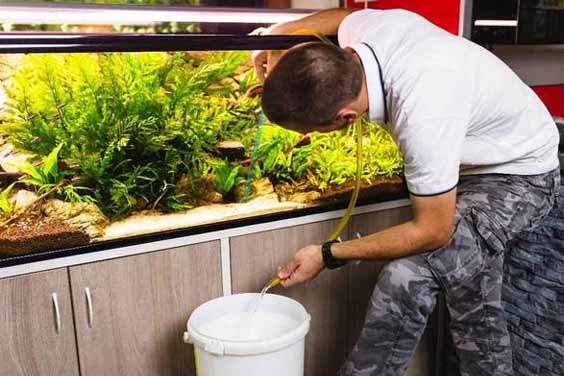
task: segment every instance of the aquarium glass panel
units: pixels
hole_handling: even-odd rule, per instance
[[[250,53],[246,51],[186,52],[35,54],[0,55],[0,257],[133,238],[150,234],[165,234],[213,225],[238,225],[242,219],[270,218],[279,214],[292,215],[338,206],[344,208],[354,185],[356,148],[354,128],[331,133],[302,135],[269,123],[261,113],[259,83],[250,62]],[[404,195],[402,179],[402,157],[389,133],[378,125],[364,121],[362,184],[361,202],[374,202]]]

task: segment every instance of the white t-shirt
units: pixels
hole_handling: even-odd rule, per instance
[[[402,10],[362,10],[347,16],[340,25],[338,36],[341,47],[352,47],[359,56],[366,72],[369,103],[369,118],[383,124],[384,110],[384,97],[377,64],[372,49],[380,62],[389,119],[385,126],[390,129],[405,158],[404,172],[410,194],[418,195],[435,195],[449,191],[456,186],[460,174],[474,174],[495,173],[527,175],[546,173],[558,167],[558,132],[551,116],[544,105],[532,90],[517,77],[514,72],[490,52],[478,45],[444,31],[417,14]]]

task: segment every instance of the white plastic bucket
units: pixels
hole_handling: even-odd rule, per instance
[[[184,334],[184,341],[195,345],[195,353],[197,376],[304,376],[304,349],[305,337],[309,330],[311,317],[300,303],[283,296],[270,294],[265,294],[257,309],[258,313],[271,313],[281,315],[296,322],[295,327],[291,327],[282,334],[272,338],[261,338],[257,340],[232,340],[224,338],[216,334],[210,335],[209,327],[211,322],[226,315],[242,312],[249,312],[257,298],[259,294],[237,294],[212,300],[198,307],[192,314],[187,323],[187,330]]]

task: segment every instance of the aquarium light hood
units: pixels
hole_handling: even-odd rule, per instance
[[[300,43],[318,41],[315,36],[286,35],[267,35],[261,36],[253,35],[215,34],[160,34],[108,33],[103,34],[81,33],[6,32],[0,34],[0,53],[48,53],[71,52],[126,52],[161,51],[202,51],[255,50],[284,50]],[[330,40],[336,41],[336,36],[329,36]]]
[[[61,24],[84,25],[148,25],[166,22],[191,23],[232,23],[255,24],[272,24],[294,20],[311,13],[311,10],[291,9],[284,10],[249,8],[219,8],[187,6],[181,7],[102,5],[78,4],[38,4],[16,3],[5,3],[0,5],[0,23],[17,24]]]

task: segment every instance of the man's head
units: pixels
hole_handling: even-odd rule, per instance
[[[353,58],[353,54],[336,46],[317,42],[298,45],[290,49],[279,60],[265,80],[262,101],[262,107],[269,120],[284,127],[304,133],[311,131],[329,131],[341,128],[353,122],[358,115],[358,110],[349,108],[350,104],[356,101],[361,91],[363,82],[363,72],[360,63]]]

